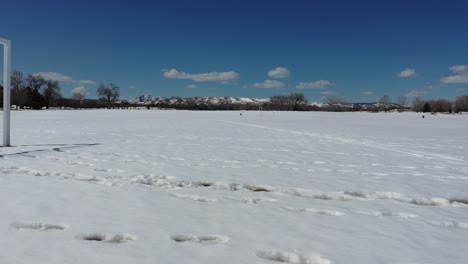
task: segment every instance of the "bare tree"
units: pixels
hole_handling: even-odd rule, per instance
[[[328,111],[334,111],[336,112],[343,111],[344,107],[343,105],[347,104],[348,103],[347,99],[334,95],[328,95],[323,98],[324,103],[328,104]]]
[[[99,99],[105,101],[107,104],[109,106],[117,101],[120,95],[119,90],[119,86],[113,83],[110,83],[108,87],[104,84],[100,84],[99,88],[97,89],[97,93],[99,97]]]
[[[27,86],[28,86],[31,90],[39,92],[43,86],[44,87],[47,83],[47,82],[44,77],[43,77],[40,75],[35,75],[29,74],[26,79]]]
[[[22,72],[18,71],[14,71],[11,76],[11,103],[14,105],[18,106],[22,106],[26,105],[27,101],[27,97],[28,95],[25,88],[26,83]]]
[[[46,82],[46,87],[42,90],[42,94],[46,108],[49,109],[50,106],[61,98],[62,96],[60,92],[60,87],[58,81],[52,81],[50,80]]]
[[[424,105],[426,102],[423,98],[418,96],[419,97],[414,98],[412,105],[412,110],[418,112],[422,112],[423,110]]]
[[[81,91],[74,91],[72,95],[72,99],[78,102],[82,102],[86,97],[85,93]]]
[[[379,101],[381,103],[385,105],[388,105],[392,103],[391,100],[391,98],[387,95],[385,95],[381,97]]]
[[[40,94],[41,90],[47,83],[47,82],[44,77],[43,77],[39,75],[34,75],[30,74],[25,78],[26,84],[25,93],[27,94],[26,99],[27,100],[26,105],[33,108],[34,109],[41,109],[44,105],[44,99],[42,95]]]
[[[346,104],[349,102],[345,98],[334,95],[327,95],[323,100],[326,104],[331,105],[342,104]]]
[[[73,101],[71,105],[73,107],[76,109],[81,107],[85,106],[84,102],[83,102],[86,97],[84,88],[83,90],[75,89],[72,94],[72,96],[71,98]]]
[[[288,98],[289,109],[294,111],[303,110],[304,110],[306,105],[309,102],[303,93],[293,93],[289,95]]]
[[[405,108],[407,101],[407,97],[405,96],[399,96],[398,99],[398,106],[399,104],[401,109]]]
[[[468,111],[468,95],[464,95],[462,96],[458,96],[456,99],[454,107],[456,112],[464,112]]]
[[[23,73],[19,71],[14,71],[11,76],[11,87],[12,91],[19,90],[24,88],[25,81],[23,75]]]
[[[288,96],[286,95],[277,95],[270,97],[269,108],[270,106],[271,110],[288,110]]]
[[[430,108],[432,111],[433,112],[451,113],[452,111],[452,103],[449,101],[445,99],[438,99],[436,100],[430,100],[429,102]]]

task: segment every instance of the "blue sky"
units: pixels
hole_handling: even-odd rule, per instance
[[[369,102],[378,100],[382,95],[389,95],[393,100],[402,95],[452,99],[459,95],[468,93],[468,2],[452,0],[400,1],[259,1],[184,1],[180,0],[150,1],[33,1],[17,0],[1,4],[0,37],[11,39],[13,46],[13,68],[28,73],[41,73],[49,78],[60,80],[64,96],[70,96],[73,89],[86,92],[89,98],[94,98],[98,84],[112,82],[119,84],[123,98],[145,94],[168,96],[215,96],[268,97],[275,94],[302,92],[312,101],[321,101],[322,96],[333,95],[347,98],[351,101]]]

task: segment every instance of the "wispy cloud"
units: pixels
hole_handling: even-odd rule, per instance
[[[468,83],[468,65],[457,65],[450,67],[449,70],[456,74],[454,75],[442,78],[440,81],[441,83],[450,84],[464,83]]]
[[[73,81],[72,77],[67,75],[56,72],[38,72],[33,74],[33,75],[37,76],[39,75],[43,77],[47,80],[57,81],[62,82],[69,83],[73,82]]]
[[[426,92],[428,91],[422,90],[416,90],[414,89],[412,90],[405,95],[405,96],[409,98],[414,97],[422,96],[428,93]]]
[[[96,84],[96,82],[91,80],[80,80],[75,82],[79,83],[77,84],[84,85],[89,85]]]
[[[374,95],[374,92],[372,91],[364,91],[360,93],[363,95],[369,96]]]
[[[454,66],[453,66],[449,68],[452,72],[457,73],[468,74],[468,65],[456,65]]]
[[[271,78],[275,78],[279,79],[284,78],[288,78],[290,75],[290,71],[285,67],[278,67],[269,71],[268,72],[268,76]]]
[[[43,77],[47,80],[56,81],[66,83],[75,83],[81,85],[87,85],[96,84],[96,82],[91,80],[74,80],[71,76],[67,75],[57,72],[37,72],[32,75],[38,76],[39,75]]]
[[[188,85],[186,87],[190,89],[194,89],[198,87],[197,86],[193,84]]]
[[[175,69],[167,70],[163,71],[163,77],[170,79],[186,79],[191,80],[197,82],[210,82],[227,83],[236,81],[240,79],[240,75],[234,71],[220,72],[214,72],[204,73],[192,74],[184,72],[179,71]]]
[[[400,72],[397,76],[400,78],[407,78],[416,76],[416,71],[414,69],[408,68]]]
[[[76,88],[72,89],[72,94],[80,94],[85,95],[86,93],[86,88],[83,86],[77,86],[79,87],[74,87]]]
[[[463,88],[459,88],[455,90],[458,92],[463,92],[466,90]]]
[[[321,91],[320,94],[323,95],[336,95],[337,93],[333,91]]]
[[[271,89],[277,89],[285,87],[285,84],[276,80],[266,80],[264,81],[255,83],[249,86],[246,87],[250,88],[254,88]]]
[[[129,89],[136,89],[136,86],[135,85],[131,85],[130,84]]]
[[[468,83],[468,75],[456,75],[454,76],[450,76],[442,78],[441,81],[443,83],[451,84],[464,83]]]
[[[319,81],[309,82],[303,82],[299,83],[296,87],[298,89],[326,89],[335,86],[335,83],[331,82],[327,80],[317,80]]]

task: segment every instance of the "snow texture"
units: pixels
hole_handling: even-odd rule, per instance
[[[227,263],[337,263],[388,264],[403,263],[424,264],[466,263],[468,227],[468,115],[428,115],[423,119],[416,113],[343,113],[241,112],[210,112],[135,110],[105,110],[51,111],[12,111],[12,147],[0,149],[0,264],[60,263]]]

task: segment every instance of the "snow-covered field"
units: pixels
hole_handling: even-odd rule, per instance
[[[468,263],[468,115],[428,115],[422,120],[421,114],[409,113],[376,114],[368,113],[329,113],[245,112],[221,112],[98,110],[94,111],[12,111],[12,148],[0,148],[0,264],[42,263],[233,263],[286,263],[307,264],[344,263],[447,264]]]

